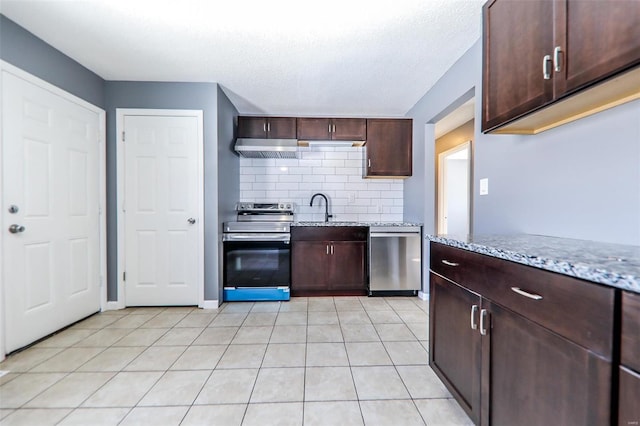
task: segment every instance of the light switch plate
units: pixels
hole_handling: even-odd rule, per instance
[[[479,180],[480,187],[479,194],[482,195],[488,195],[489,191],[488,178],[484,178]]]

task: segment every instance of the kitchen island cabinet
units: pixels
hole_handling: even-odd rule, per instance
[[[438,344],[430,344],[430,364],[443,381],[448,384],[449,389],[474,423],[478,424],[480,419],[481,365],[481,346],[480,335],[477,331],[477,314],[481,305],[481,300],[480,296],[438,275],[430,273],[430,340]],[[470,325],[474,320],[474,327]]]
[[[367,237],[368,231],[366,227],[297,227],[293,226],[291,230],[291,290],[292,296],[333,295],[366,295],[366,269]]]
[[[527,1],[489,0],[483,8],[483,79],[482,132],[492,131],[498,133],[535,133],[640,96],[640,68],[630,73],[625,72],[640,64],[640,2],[607,0],[597,1],[570,0],[552,1],[541,0]],[[588,88],[590,93],[577,96],[571,95]],[[606,85],[595,85],[608,79]],[[614,75],[618,81],[610,81]]]
[[[622,292],[622,299],[621,344],[621,352],[619,390],[618,424],[621,426],[639,424],[640,420],[640,385],[640,294],[636,294],[629,292]]]
[[[610,423],[613,368],[615,290],[559,274],[538,269],[505,260],[431,242],[430,317],[430,365],[477,425],[535,425],[540,424],[597,425]]]

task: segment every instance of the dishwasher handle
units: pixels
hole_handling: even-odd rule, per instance
[[[370,233],[371,238],[372,237],[419,237],[421,233],[417,232],[415,233],[413,232],[400,232],[396,233],[386,232],[374,232]]]

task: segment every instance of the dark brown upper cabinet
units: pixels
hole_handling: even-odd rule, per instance
[[[490,0],[483,7],[483,87],[482,132],[533,134],[622,103],[640,97],[640,32],[640,1],[533,0],[529,1]]]
[[[412,119],[367,119],[367,141],[365,145],[365,154],[364,177],[374,178],[399,177],[408,177],[412,175]]]
[[[362,118],[297,118],[297,138],[300,140],[334,140],[357,141],[364,141],[367,137],[366,119]]]
[[[262,117],[240,116],[238,119],[238,138],[260,138],[283,139],[296,139],[296,118],[290,117]]]

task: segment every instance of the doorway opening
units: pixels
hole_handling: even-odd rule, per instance
[[[438,178],[438,234],[468,235],[470,231],[470,183],[471,140],[438,154],[439,173]]]
[[[475,100],[472,98],[435,123],[436,199],[436,229],[438,234],[463,235],[473,234],[472,212],[473,180],[473,149]]]

